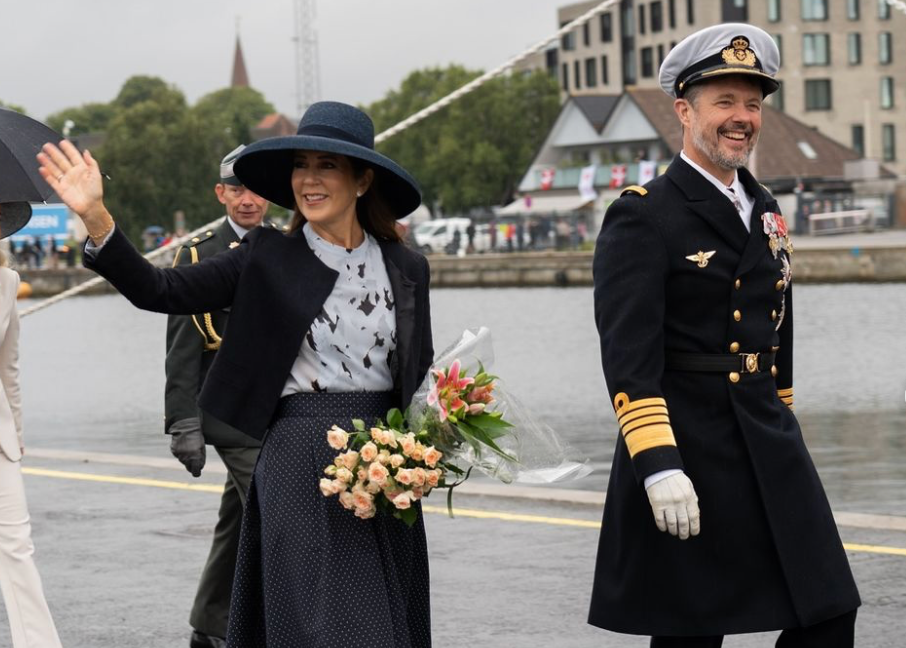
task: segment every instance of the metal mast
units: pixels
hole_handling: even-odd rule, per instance
[[[317,32],[314,26],[314,21],[316,17],[316,0],[294,0],[295,33],[294,38],[296,54],[296,91],[297,111],[300,117],[308,106],[317,101],[320,95],[320,81]]]

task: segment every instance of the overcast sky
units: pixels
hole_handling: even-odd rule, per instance
[[[113,99],[126,79],[136,74],[157,75],[181,89],[192,103],[207,92],[229,86],[237,19],[250,80],[281,112],[296,117],[293,0],[0,0],[0,100],[24,106],[31,116],[42,118],[62,108]],[[455,63],[489,70],[557,30],[556,8],[567,0],[317,0],[317,30],[320,56],[321,98],[368,104],[395,87],[413,69]]]

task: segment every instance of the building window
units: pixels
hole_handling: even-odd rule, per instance
[[[882,124],[882,152],[883,160],[888,162],[896,160],[895,133],[895,126],[892,124]]]
[[[828,34],[803,34],[803,64],[807,66],[822,65],[830,65],[830,38]]]
[[[780,111],[784,111],[784,88],[782,84],[770,97],[771,105],[776,109]]]
[[[613,38],[613,32],[612,13],[608,12],[601,15],[600,18],[601,40],[603,42],[612,42]]]
[[[864,127],[861,125],[853,125],[851,129],[852,149],[858,153],[860,157],[865,157],[864,144]]]
[[[562,89],[567,92],[569,91],[569,67],[567,63],[563,63],[561,67],[562,85]]]
[[[658,71],[663,63],[665,55],[664,45],[660,43],[657,47],[657,51],[658,61],[657,59]]]
[[[586,83],[586,87],[592,88],[597,86],[597,62],[596,58],[587,58],[585,62]]]
[[[891,8],[889,3],[885,0],[878,0],[878,18],[882,20],[889,20],[891,16]]]
[[[782,66],[783,58],[782,36],[779,34],[772,34],[772,37],[777,47],[779,55],[780,60],[778,65]]]
[[[676,13],[675,0],[668,0],[668,23],[670,28],[672,29],[676,27]]]
[[[846,9],[847,19],[851,21],[855,21],[859,20],[860,16],[860,0],[846,0]]]
[[[661,0],[651,2],[650,7],[650,13],[651,29],[652,33],[662,32],[663,28],[663,8]]]
[[[634,85],[636,82],[637,71],[636,70],[636,60],[634,54],[631,52],[626,52],[623,57],[623,71],[624,85]]]
[[[581,84],[580,71],[580,63],[577,59],[574,63],[574,87],[579,90],[582,86]]]
[[[646,6],[643,4],[638,5],[639,29],[639,34],[646,34]]]
[[[630,5],[623,8],[621,12],[621,37],[624,39],[634,36],[635,27],[634,22],[633,7]]]
[[[583,43],[585,47],[590,46],[590,25],[588,21],[583,24]]]
[[[768,0],[768,22],[779,22],[781,19],[781,4],[780,0]]]
[[[805,80],[805,109],[809,111],[830,110],[832,105],[831,94],[831,81],[828,79],[818,79],[814,80]]]
[[[575,50],[576,44],[576,37],[574,29],[561,37],[561,49],[564,51],[570,51]],[[561,28],[565,26],[569,21],[561,23]]]
[[[690,26],[695,23],[694,14],[694,0],[686,0],[687,17],[687,21]]]
[[[849,33],[847,36],[847,60],[850,65],[856,65],[861,64],[862,59],[861,54],[861,33]]]
[[[894,81],[893,77],[881,77],[880,96],[880,105],[882,109],[890,109],[894,107]]]
[[[827,4],[827,0],[801,0],[801,16],[802,20],[811,21],[822,21],[828,19]]]
[[[892,34],[889,32],[881,32],[879,35],[879,64],[890,64],[892,61],[893,52],[892,45]]]
[[[641,74],[642,78],[650,78],[654,76],[653,51],[651,47],[645,47],[640,49],[641,63]]]
[[[606,55],[601,57],[602,85],[608,85],[609,81],[608,58]]]

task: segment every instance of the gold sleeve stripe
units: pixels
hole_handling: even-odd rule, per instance
[[[664,406],[651,406],[628,413],[619,418],[620,426],[624,425],[633,420],[644,417],[657,414],[667,415],[669,410]]]
[[[635,420],[621,427],[624,435],[627,435],[634,430],[658,423],[669,424],[669,417],[666,415],[655,415]]]
[[[627,394],[621,392],[614,398],[614,405],[624,439],[631,457],[645,450],[661,446],[677,446],[669,419],[669,415],[665,400],[660,397],[643,398],[636,401],[631,401]]]
[[[787,397],[792,397],[793,395],[793,388],[791,387],[792,388],[780,389],[777,390],[778,396],[782,398]]]
[[[666,403],[664,399],[659,397],[646,398],[635,401],[631,401],[626,394],[621,392],[614,398],[614,406],[618,417],[622,417],[626,413],[645,407],[658,405],[666,407]]]
[[[676,446],[676,444],[672,430],[669,424],[658,424],[641,429],[626,435],[625,440],[631,458],[640,452],[656,447],[663,446]]]

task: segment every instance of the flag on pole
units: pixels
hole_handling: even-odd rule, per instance
[[[638,185],[644,185],[652,180],[656,177],[657,165],[656,161],[644,160],[639,163],[639,168]]]
[[[554,168],[546,168],[541,170],[540,183],[540,189],[545,191],[551,189],[556,171]]]
[[[615,189],[622,187],[625,182],[626,176],[626,164],[617,164],[611,166],[611,177],[609,185],[610,188]]]

